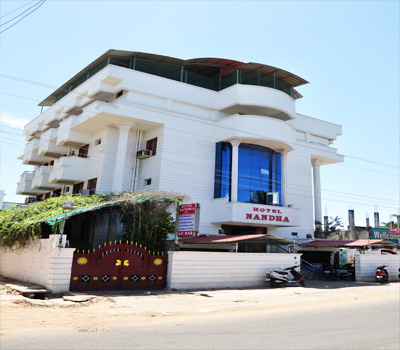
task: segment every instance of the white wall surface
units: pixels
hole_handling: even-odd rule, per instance
[[[379,251],[368,251],[364,253],[366,254],[355,253],[356,279],[357,281],[374,282],[375,280],[376,266],[382,266],[385,262],[388,266],[386,268],[389,275],[389,282],[400,282],[400,278],[398,277],[400,273],[399,269],[400,267],[400,255],[383,254]]]
[[[342,157],[329,145],[341,132],[341,126],[295,113],[294,99],[280,91],[260,86],[236,85],[218,92],[129,69],[110,65],[100,71],[28,124],[25,129],[26,134],[36,133],[45,141],[49,140],[45,131],[40,135],[44,123],[60,118],[71,107],[83,107],[83,112],[78,116],[70,115],[62,121],[54,137],[59,145],[66,141],[77,141],[90,144],[88,159],[68,160],[63,158],[60,163],[71,161],[70,167],[64,166],[59,169],[59,176],[68,176],[76,182],[85,181],[97,177],[97,193],[110,193],[113,187],[116,156],[120,134],[115,123],[123,121],[135,123],[134,127],[130,130],[124,167],[123,190],[165,190],[187,194],[190,201],[200,203],[201,207],[200,232],[204,234],[217,234],[220,224],[213,224],[212,204],[214,195],[215,148],[217,142],[234,139],[273,148],[278,151],[289,150],[286,163],[286,196],[285,203],[301,210],[298,225],[286,228],[269,227],[268,233],[290,239],[291,232],[298,232],[300,238],[305,238],[307,234],[313,234],[313,184],[311,172],[311,158],[322,159],[324,164],[341,161]],[[136,156],[138,137],[143,148],[146,140],[158,137],[157,156],[137,161]],[[99,91],[116,93],[123,88],[123,95],[108,102],[92,100]],[[237,114],[243,106],[255,106],[261,111],[257,115]],[[36,157],[34,149],[36,141],[32,141],[26,146],[24,159]],[[283,112],[295,118],[286,122],[267,115]],[[99,138],[103,139],[101,144],[94,147],[94,141]],[[151,179],[151,185],[146,185],[145,179]]]
[[[176,251],[172,252],[168,252],[168,262],[167,289],[199,289],[222,288],[262,287],[266,285],[265,280],[265,274],[273,269],[278,269],[282,266],[288,267],[295,265],[300,265],[300,260],[301,254],[271,253],[242,253],[220,252],[199,252]]]
[[[49,239],[44,239],[32,240],[23,249],[8,249],[0,248],[0,275],[6,277],[24,282],[28,282],[42,286],[53,293],[69,292],[69,287],[73,254],[76,248],[53,248],[54,244],[58,242],[59,235],[51,235]]]

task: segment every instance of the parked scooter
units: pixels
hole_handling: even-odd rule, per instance
[[[380,266],[376,266],[376,282],[383,284],[384,283],[388,283],[389,279],[389,275],[386,269],[387,265],[388,266],[385,262],[384,264]]]
[[[295,269],[299,266],[293,266],[284,269],[284,271],[272,271],[266,274],[265,282],[269,282],[272,288],[283,287],[287,284],[299,284],[305,287],[305,276]],[[288,276],[290,272],[291,277]]]

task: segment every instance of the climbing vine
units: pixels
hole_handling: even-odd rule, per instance
[[[25,208],[16,208],[0,212],[0,245],[4,247],[23,246],[32,238],[41,238],[43,225],[48,219],[64,213],[62,206],[64,202],[73,202],[77,209],[93,208],[91,212],[98,220],[102,220],[101,207],[111,208],[115,215],[115,219],[120,220],[124,229],[124,238],[133,241],[139,241],[155,250],[161,250],[168,232],[174,232],[174,219],[168,210],[168,206],[174,202],[180,202],[182,197],[166,193],[152,192],[150,193],[125,193],[118,195],[94,195],[90,196],[72,195],[52,198],[36,203]],[[60,226],[60,220],[52,226],[52,233],[58,233]]]

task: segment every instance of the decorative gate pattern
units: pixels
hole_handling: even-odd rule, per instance
[[[96,290],[139,289],[161,289],[165,288],[166,284],[167,260],[166,256],[151,254],[144,248],[132,244],[121,244],[120,240],[120,244],[106,245],[95,252],[87,253],[77,251],[74,255],[71,274],[70,289],[72,291]]]

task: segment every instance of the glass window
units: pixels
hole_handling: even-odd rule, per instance
[[[154,156],[156,155],[157,147],[157,137],[150,140],[146,141],[146,150],[151,150],[152,152],[152,156]]]
[[[280,205],[281,201],[281,154],[278,153],[268,148],[249,144],[240,144],[239,149],[238,202]],[[231,187],[231,177],[232,147],[230,143],[225,142],[221,142],[216,145],[215,175],[214,198],[230,197]],[[275,199],[277,194],[272,195],[272,193],[277,193],[278,199],[278,204]]]
[[[241,144],[239,147],[239,163],[238,186],[238,201],[243,202],[265,204],[273,204],[269,199],[268,193],[274,192],[278,192],[279,200],[279,204],[281,201],[281,155],[278,153],[268,148],[249,144]]]
[[[220,142],[216,144],[215,172],[214,198],[222,198],[226,197],[230,198],[231,172],[231,144],[226,142]]]

